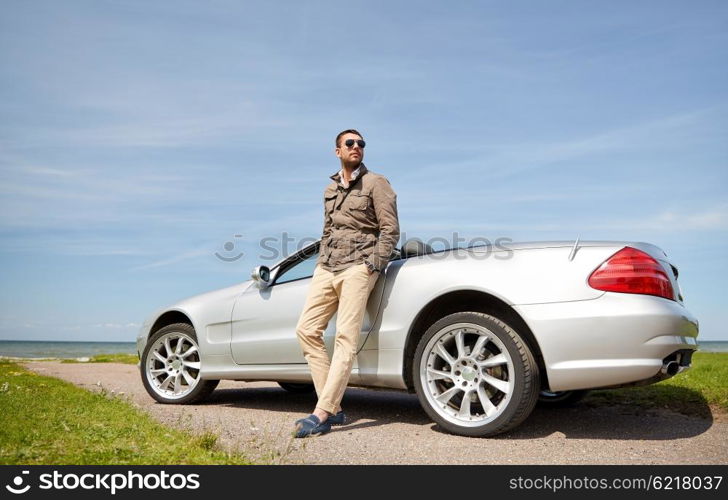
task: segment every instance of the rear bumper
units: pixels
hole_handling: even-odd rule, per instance
[[[608,292],[597,299],[558,303],[514,306],[530,327],[541,349],[551,391],[575,390],[656,382],[680,372],[689,366],[689,356],[679,358],[677,371],[674,365],[662,369],[678,352],[687,354],[697,349],[698,321],[679,303],[666,299],[643,295],[612,293]],[[680,362],[688,364],[680,366]]]

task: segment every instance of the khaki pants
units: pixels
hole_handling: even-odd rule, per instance
[[[317,408],[334,415],[341,409],[340,402],[347,386],[357,349],[359,336],[369,295],[381,273],[375,272],[370,274],[366,265],[362,263],[336,272],[330,272],[317,265],[313,275],[306,302],[296,328],[296,332],[305,358],[309,365],[318,398]],[[323,339],[323,335],[329,321],[338,308],[334,353],[330,362]]]

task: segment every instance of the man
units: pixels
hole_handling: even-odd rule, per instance
[[[303,353],[310,367],[318,401],[313,414],[296,422],[296,437],[321,435],[329,431],[332,425],[340,425],[346,421],[340,403],[349,379],[369,295],[382,271],[386,266],[399,238],[399,226],[396,203],[396,195],[385,177],[368,171],[363,162],[365,143],[362,134],[350,128],[337,135],[335,154],[340,160],[341,170],[330,177],[333,182],[326,187],[324,194],[324,225],[319,256],[306,301],[296,329]],[[330,362],[323,339],[323,333],[338,308],[334,353]]]

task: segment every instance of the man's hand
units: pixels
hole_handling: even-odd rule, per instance
[[[367,261],[365,261],[365,263],[367,267],[369,275],[371,275],[376,272],[378,272],[378,271],[374,266],[374,265]]]

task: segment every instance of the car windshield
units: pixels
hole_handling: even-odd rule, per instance
[[[319,253],[316,251],[294,264],[282,270],[280,275],[276,279],[275,283],[276,285],[310,277],[313,276]]]

